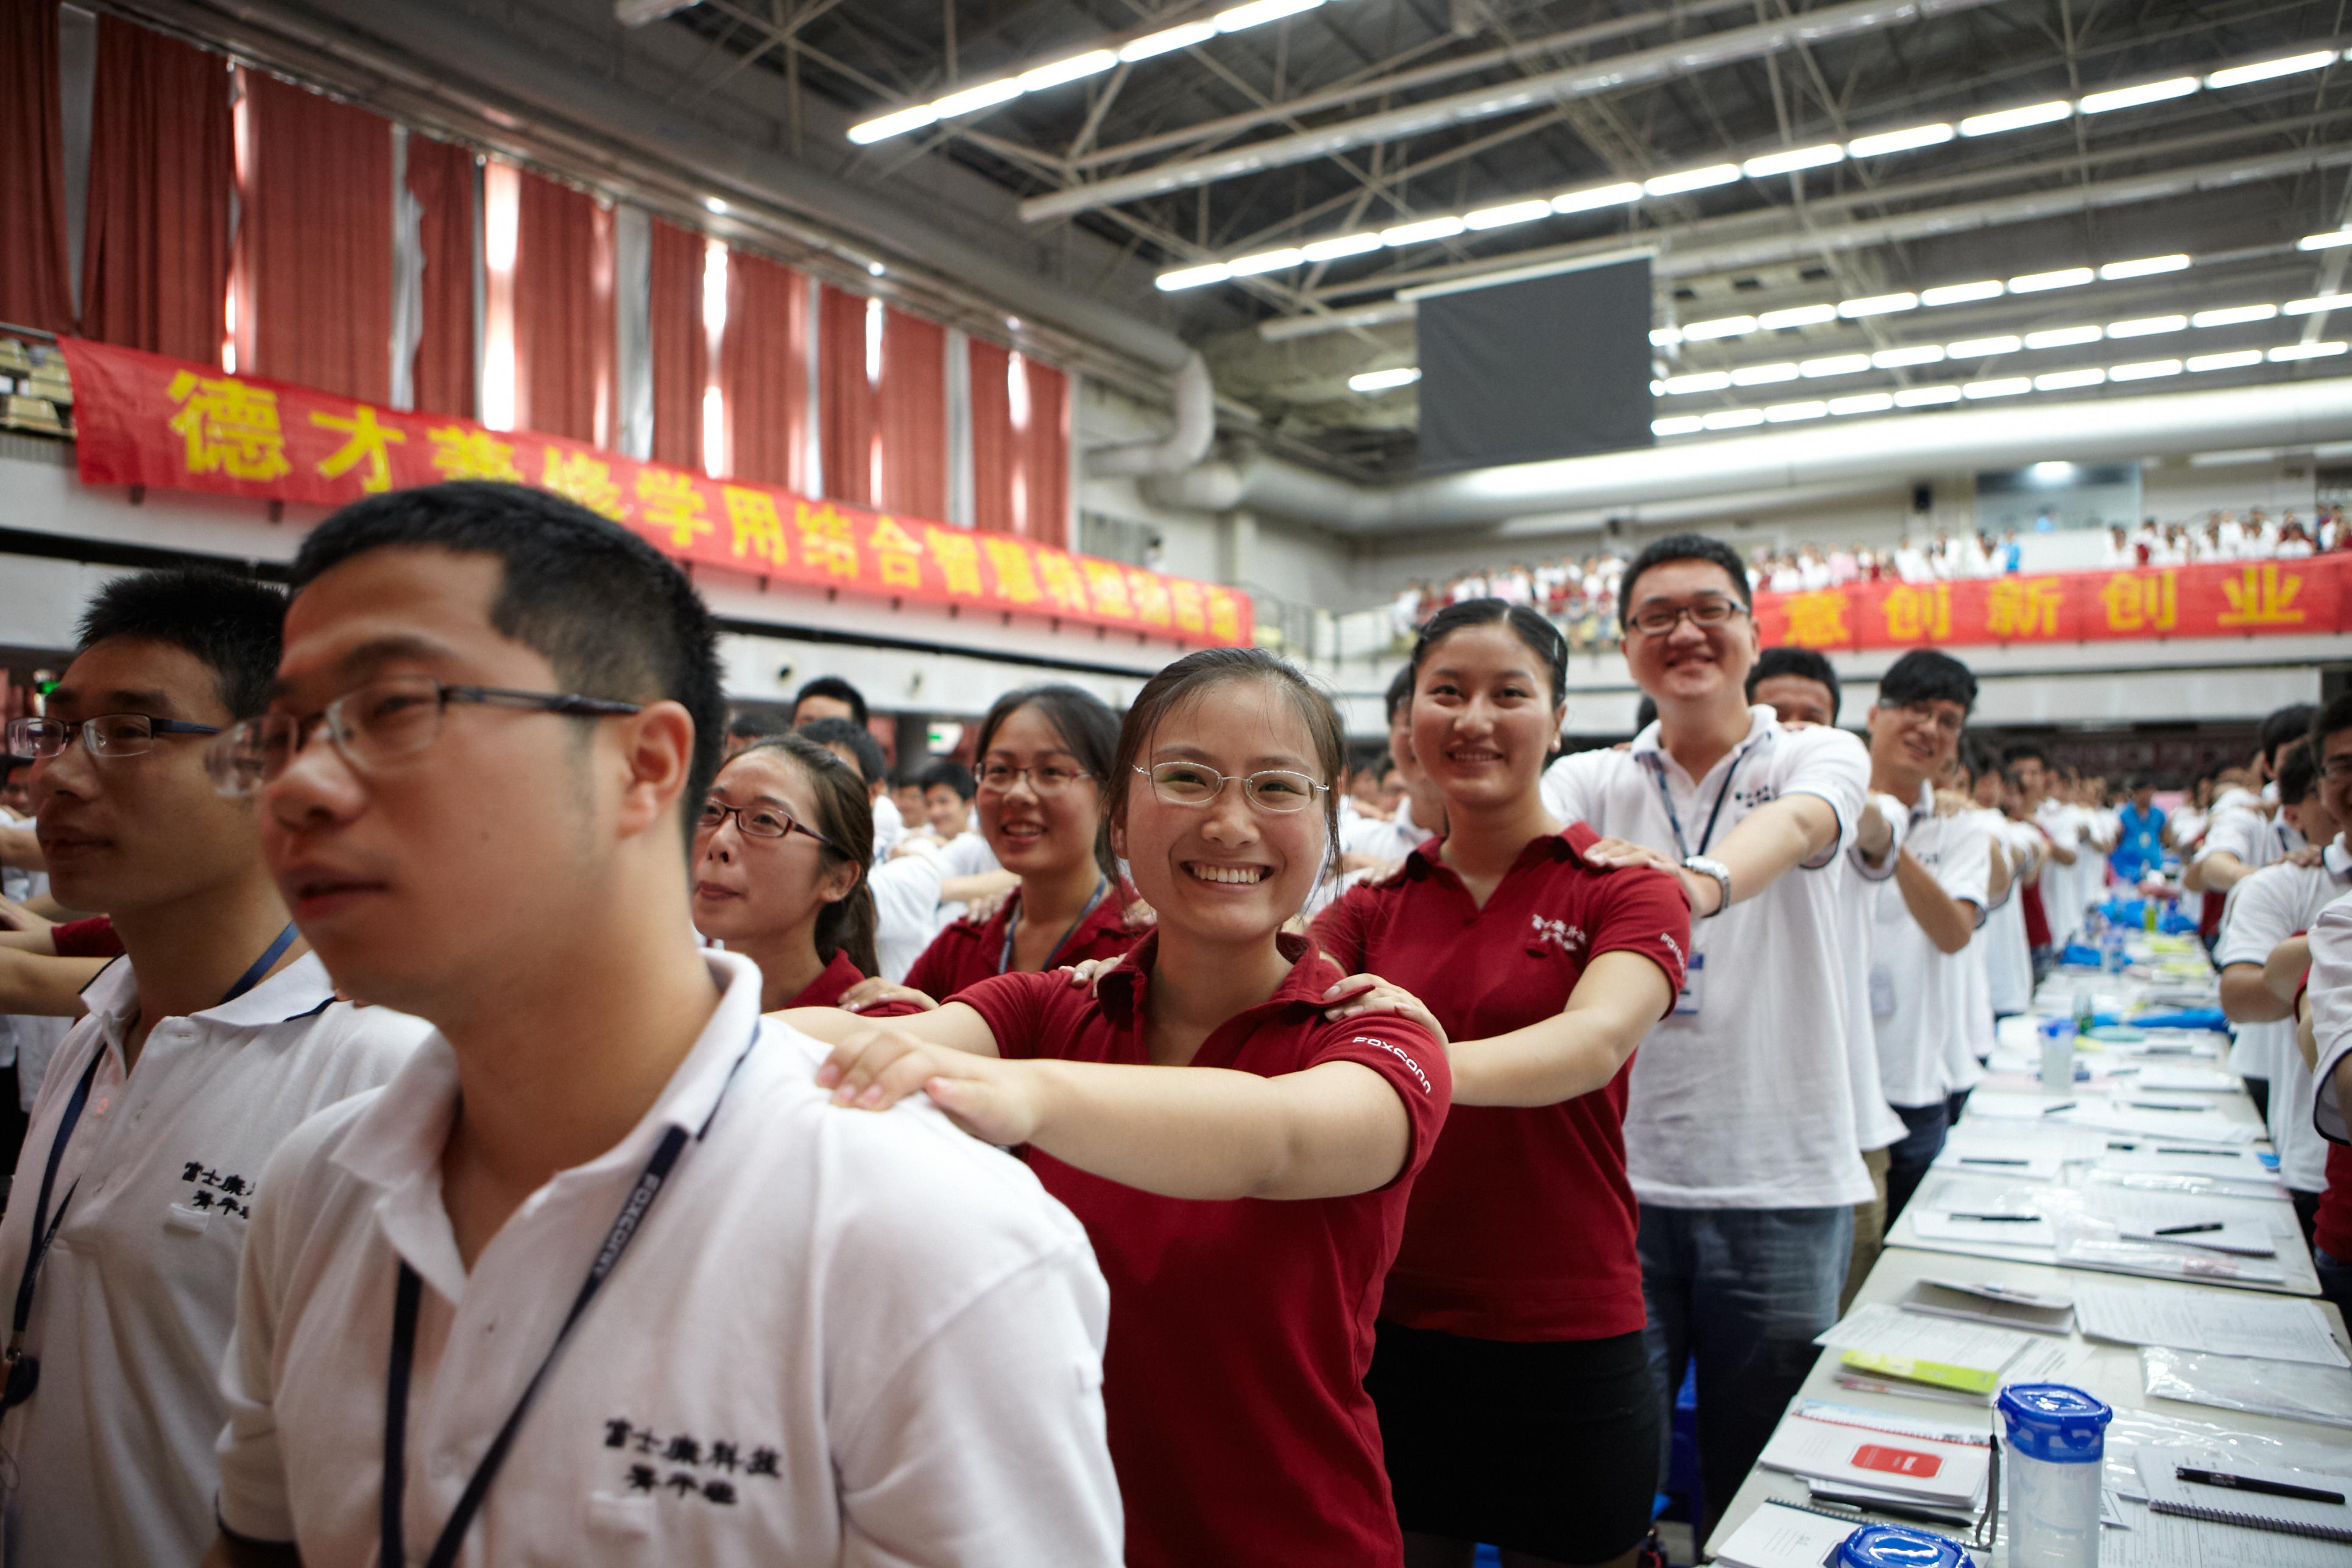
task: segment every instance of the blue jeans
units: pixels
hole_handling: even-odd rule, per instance
[[[1769,1210],[1680,1209],[1643,1205],[1637,1238],[1647,1307],[1645,1342],[1672,1431],[1672,1402],[1694,1357],[1697,1367],[1697,1434],[1701,1486],[1710,1521],[1701,1521],[1697,1540],[1731,1499],[1821,1353],[1811,1341],[1834,1322],[1853,1237],[1853,1210],[1846,1206]]]
[[[1949,1103],[1939,1100],[1922,1107],[1892,1107],[1907,1129],[1906,1135],[1888,1150],[1886,1226],[1891,1228],[1945,1144],[1950,1119]]]
[[[2335,1258],[2324,1249],[2314,1248],[2313,1257],[2323,1299],[2337,1307],[2348,1319],[2352,1319],[2352,1262]]]

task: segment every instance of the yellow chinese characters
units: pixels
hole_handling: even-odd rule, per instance
[[[1833,589],[1791,594],[1785,598],[1783,608],[1787,620],[1786,641],[1794,646],[1815,648],[1848,645],[1853,640],[1845,619],[1847,600],[1843,593]]]
[[[790,563],[782,522],[772,495],[766,491],[734,485],[721,485],[722,502],[731,529],[730,552],[737,558],[753,557],[771,565],[784,566]]]
[[[1180,631],[1197,635],[1206,631],[1206,620],[1200,587],[1191,581],[1179,579],[1169,582],[1169,592],[1174,614],[1175,625]]]
[[[625,521],[628,510],[611,474],[609,464],[583,453],[570,453],[551,444],[543,451],[542,487],[612,521]]]
[[[476,427],[454,426],[429,427],[425,435],[432,448],[431,464],[446,479],[475,479],[522,483],[524,479],[515,463],[513,444],[497,439],[491,432]]]
[[[1079,563],[1088,588],[1093,614],[1107,617],[1125,620],[1134,618],[1134,609],[1129,598],[1126,576],[1119,567],[1110,563],[1086,558]]]
[[[2174,629],[2178,621],[2177,572],[2164,570],[2147,575],[2122,571],[2110,576],[2099,594],[2108,630],[2119,632],[2165,632]]]
[[[405,433],[381,425],[373,407],[358,405],[349,419],[313,411],[309,417],[313,426],[344,433],[344,444],[315,466],[321,478],[338,479],[363,461],[368,465],[359,485],[363,493],[377,494],[390,490],[392,479],[388,449],[390,444],[405,443]]]
[[[1883,605],[1888,637],[1898,642],[1941,642],[1948,638],[1951,631],[1950,585],[1940,582],[1930,584],[1898,584],[1890,589]]]
[[[2057,637],[2059,615],[2063,603],[2063,589],[2057,576],[2025,577],[2005,576],[1993,581],[1988,595],[1986,633],[2000,641]]]
[[[981,597],[984,592],[979,563],[980,545],[969,532],[926,524],[925,531],[932,558],[940,564],[946,591],[951,595]]]
[[[1225,644],[1238,644],[1241,638],[1239,604],[1235,595],[1221,587],[1211,587],[1207,590],[1209,631],[1212,636]]]
[[[1034,605],[1042,598],[1029,552],[1016,540],[996,536],[985,536],[980,541],[994,576],[998,596],[1017,605]]]
[[[861,563],[849,521],[827,502],[795,504],[795,525],[799,531],[803,560],[811,567],[822,570],[830,575],[853,580],[860,576]]]
[[[1144,626],[1165,628],[1171,625],[1171,604],[1167,584],[1155,574],[1136,568],[1127,574],[1137,618]]]
[[[1088,610],[1086,582],[1071,557],[1057,551],[1040,551],[1037,556],[1038,569],[1046,595],[1058,608],[1083,615]]]
[[[651,467],[638,469],[635,488],[644,524],[652,529],[667,531],[667,543],[676,550],[689,550],[700,537],[714,532],[714,523],[706,514],[707,496],[687,473]]]
[[[921,545],[892,516],[880,516],[868,536],[868,543],[876,555],[882,580],[886,585],[913,589],[920,586]]]
[[[276,394],[228,377],[207,378],[184,369],[169,383],[168,395],[179,408],[167,426],[184,439],[185,468],[192,475],[220,473],[237,480],[266,481],[289,473]]]
[[[2232,628],[2302,625],[2305,619],[2305,610],[2295,603],[2305,581],[2300,574],[2283,570],[2276,562],[2245,565],[2235,581],[2223,581],[2221,587],[2230,607],[2218,616],[2219,626]]]

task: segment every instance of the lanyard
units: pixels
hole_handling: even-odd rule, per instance
[[[1709,815],[1697,849],[1694,851],[1688,847],[1670,788],[1664,777],[1664,764],[1663,761],[1654,764],[1654,777],[1664,805],[1678,848],[1685,858],[1705,854],[1741,764],[1756,742],[1750,741],[1734,756]]]
[[[1041,971],[1053,969],[1054,963],[1070,939],[1101,902],[1108,891],[1108,879],[1098,878],[1097,885],[1079,915],[1056,942],[1041,966]],[[1013,944],[1021,916],[1020,907],[1016,905],[1008,915],[1005,934],[1000,956],[999,974],[1012,973]]]
[[[102,1042],[75,1086],[50,1145],[36,1205],[26,1261],[16,1294],[5,1355],[8,1369],[5,1392],[0,1392],[0,1411],[28,1400],[38,1382],[38,1361],[21,1355],[41,1265],[79,1186],[78,1179],[59,1201],[54,1215],[49,1213],[49,1202],[65,1152],[85,1110],[104,1050]],[[264,952],[230,988],[218,1005],[225,1005],[252,989],[296,938],[296,928],[289,922]]]
[[[428,1568],[449,1568],[509,1454],[526,1414],[587,1308],[639,1231],[685,1147],[706,1136],[735,1078],[760,1039],[756,1025],[750,1042],[735,1060],[702,1126],[691,1135],[677,1124],[668,1127],[613,1222],[557,1334],[472,1475],[425,1561]],[[399,1266],[387,1383],[380,1518],[380,1564],[391,1568],[405,1565],[404,1508],[407,1412],[422,1281],[404,1259]]]

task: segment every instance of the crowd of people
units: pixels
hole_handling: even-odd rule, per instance
[[[1696,1366],[1700,1499],[1727,1505],[2014,1014],[2098,899],[2188,853],[2192,889],[2234,900],[2218,938],[2231,995],[2287,1028],[2306,928],[2321,1057],[2352,1047],[2352,915],[2339,821],[2352,794],[2352,700],[2271,718],[2262,749],[2182,822],[2020,745],[1993,759],[1968,734],[1976,679],[1948,654],[1906,653],[1857,717],[1820,655],[1759,647],[1748,563],[1705,535],[1659,540],[1621,568],[1612,616],[1655,717],[1628,744],[1559,755],[1569,642],[1529,602],[1478,595],[1430,614],[1389,694],[1387,755],[1351,769],[1339,715],[1301,673],[1260,649],[1194,651],[1153,676],[1123,714],[1065,684],[1008,690],[976,727],[971,756],[890,780],[855,688],[819,679],[781,721],[725,711],[713,622],[679,570],[624,528],[525,487],[458,483],[366,499],[315,528],[280,590],[209,572],[137,572],[100,588],[42,713],[13,721],[0,860],[16,869],[0,973],[22,1119],[0,1255],[14,1301],[1,1430],[10,1559],[35,1568],[411,1561],[1455,1568],[1489,1542],[1519,1568],[1642,1561],[1675,1390]],[[2242,1068],[2268,1067],[2273,1131],[2344,1132],[2329,1071],[2240,1039]]]
[[[1445,605],[1489,596],[1530,607],[1548,617],[1579,652],[1619,646],[1614,609],[1628,561],[1611,550],[1536,564],[1525,562],[1468,569],[1447,580],[1408,583],[1395,594],[1389,615],[1398,642],[1407,644],[1422,621]],[[1858,582],[1897,581],[1910,583],[1994,577],[2021,571],[2024,548],[2019,531],[2011,528],[1996,539],[1990,531],[1936,531],[1886,548],[1802,544],[1791,550],[1760,545],[1750,552],[1745,572],[1753,592],[1818,592]],[[2273,520],[2264,509],[2211,512],[2202,523],[2146,520],[2137,527],[2111,525],[2100,563],[2104,569],[2186,565],[2240,560],[2293,559],[2352,546],[2340,507],[2330,504],[2306,522],[2290,509]]]

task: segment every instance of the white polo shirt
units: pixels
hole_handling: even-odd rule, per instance
[[[2340,1101],[2334,1081],[2336,1070],[2352,1053],[2352,894],[2331,902],[2309,926],[2311,965],[2307,979],[2316,1051],[2313,1122],[2315,1131],[2336,1143],[2352,1142],[2352,1109]]]
[[[1981,914],[1975,935],[1959,955],[1960,992],[1959,1026],[1948,1036],[1951,1051],[1946,1059],[1957,1089],[1973,1089],[1985,1076],[1985,1063],[1998,1043],[1990,992],[1990,938],[1995,914],[2016,901],[2013,879]],[[1990,894],[1990,850],[1998,848],[2007,857],[2002,814],[1996,810],[1978,809],[1969,814],[1984,827],[1988,847],[1988,890]]]
[[[242,1535],[297,1543],[306,1563],[369,1563],[378,1549],[387,1361],[398,1264],[404,1259],[423,1279],[407,1425],[404,1542],[427,1550],[549,1346],[630,1190],[667,1128],[709,1129],[687,1149],[541,1389],[458,1558],[464,1563],[977,1565],[1112,1565],[1121,1557],[1122,1515],[1105,1437],[1100,1381],[1108,1296],[1082,1228],[1020,1163],[963,1134],[919,1097],[882,1114],[834,1108],[814,1081],[824,1047],[759,1012],[759,970],[738,954],[706,952],[723,1000],[653,1107],[619,1145],[533,1193],[467,1271],[444,1207],[440,1164],[458,1093],[455,1054],[437,1033],[384,1090],[311,1121],[270,1165],[242,1274],[236,1336],[222,1373],[231,1414],[221,1444],[221,1520]]]
[[[1838,951],[1843,962],[1844,982],[1841,995],[1850,1084],[1855,1109],[1859,1147],[1865,1152],[1889,1147],[1908,1131],[1892,1109],[1884,1091],[1870,1017],[1871,928],[1876,882],[1892,877],[1909,815],[1891,796],[1874,795],[1893,835],[1882,866],[1873,869],[1854,847],[1841,858],[1840,870],[1845,883],[1838,894]]]
[[[64,1110],[95,1055],[100,1061],[82,1115],[63,1152],[51,1205],[72,1194],[40,1272],[25,1347],[42,1363],[38,1392],[0,1423],[0,1447],[14,1458],[18,1483],[9,1498],[10,1563],[17,1568],[135,1568],[196,1562],[214,1538],[215,1442],[225,1417],[217,1372],[234,1324],[238,1258],[265,1167],[278,1146],[310,1114],[388,1080],[429,1031],[421,1021],[390,1010],[338,1004],[320,959],[306,953],[232,1003],[154,1026],[126,1079],[121,1043],[138,1008],[131,963],[118,958],[84,990],[89,1012],[64,1039],[32,1114],[0,1239],[0,1311],[9,1311],[24,1268],[39,1187]]]
[[[1887,879],[1874,889],[1872,938],[1872,1016],[1883,1084],[1891,1104],[1911,1110],[1929,1106],[1974,1081],[1957,1070],[1955,1058],[1967,1058],[1969,1042],[1963,1013],[1968,999],[1963,955],[1941,952],[1913,916],[1895,879]],[[1937,816],[1931,786],[1924,785],[1910,809],[1905,846],[1948,897],[1972,904],[1979,925],[1989,900],[1990,836],[1974,811]]]
[[[2011,874],[2011,894],[1992,910],[1972,946],[1982,945],[1991,1009],[1998,1015],[2021,1014],[2030,1007],[2033,985],[2031,951],[2023,918],[2024,867],[2029,856],[2040,863],[2047,876],[2047,845],[2033,824],[2011,819],[2000,812],[1991,812],[1991,828],[2003,846]]]
[[[2300,832],[2283,819],[2246,805],[2218,814],[2200,857],[2227,849],[2252,870],[2266,869],[2305,844]],[[2282,1021],[2235,1026],[2235,1038],[2228,1061],[2229,1068],[2243,1076],[2269,1080],[2291,1076],[2294,1065],[2288,1058],[2299,1056],[2293,1027]],[[2216,949],[2227,940],[2242,889],[2252,878],[2242,878],[2225,895]]]
[[[2322,865],[2308,868],[2284,861],[2264,868],[2233,886],[2227,921],[2213,955],[2217,965],[2265,963],[2273,950],[2299,931],[2308,931],[2324,909],[2352,889],[2352,861],[2341,836],[2327,847]],[[2314,1126],[2314,1079],[2295,1042],[2296,1024],[2291,1019],[2267,1024],[2240,1026],[2241,1037],[2258,1028],[2272,1037],[2268,1131],[2280,1158],[2281,1181],[2294,1190],[2314,1194],[2326,1188],[2326,1143]]]
[[[941,851],[927,840],[916,840],[906,854],[890,856],[869,871],[868,889],[877,909],[876,953],[882,978],[900,982],[936,934],[940,894],[944,878],[940,864]]]
[[[1717,845],[1754,809],[1790,795],[1813,794],[1832,806],[1838,837],[1814,861],[1693,928],[1694,962],[1701,958],[1697,1014],[1676,1013],[1652,1027],[1633,1063],[1625,1134],[1629,1173],[1640,1202],[1669,1207],[1766,1209],[1852,1205],[1872,1197],[1849,1079],[1837,907],[1843,879],[1833,868],[1850,844],[1868,782],[1868,754],[1853,735],[1828,727],[1783,728],[1769,707],[1753,707],[1749,735],[1696,781],[1660,747],[1654,721],[1624,752],[1607,747],[1559,759],[1544,774],[1544,801],[1554,816],[1679,857]],[[1711,837],[1706,826],[1720,798],[1723,807]]]

